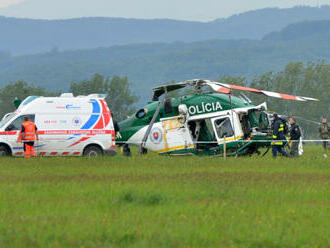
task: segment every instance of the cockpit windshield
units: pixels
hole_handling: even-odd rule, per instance
[[[6,114],[0,122],[0,128],[3,128],[7,123],[13,119],[16,115],[15,113],[9,113],[7,114]]]

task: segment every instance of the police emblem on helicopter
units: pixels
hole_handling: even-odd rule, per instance
[[[161,129],[157,127],[156,127],[152,129],[149,136],[152,143],[156,144],[160,144],[162,142],[163,138],[163,134]]]

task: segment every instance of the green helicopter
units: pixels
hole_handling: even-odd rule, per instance
[[[232,85],[200,79],[196,79],[174,84],[162,85],[153,89],[152,101],[127,119],[119,123],[121,138],[116,141],[127,149],[129,145],[139,145],[139,153],[144,153],[147,149],[161,154],[176,155],[189,155],[230,156],[248,155],[259,152],[259,148],[270,147],[272,141],[271,128],[271,113],[267,111],[267,106],[266,102],[256,106],[243,94],[236,96],[232,95],[232,90],[251,92],[277,98],[298,101],[319,101],[314,98],[296,96]],[[194,87],[194,93],[174,98],[168,95],[172,91],[181,89],[188,86]],[[206,94],[202,91],[202,87],[209,87],[213,91]]]

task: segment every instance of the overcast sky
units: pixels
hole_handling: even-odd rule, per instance
[[[269,7],[276,7],[285,8],[300,5],[308,5],[313,6],[330,4],[330,0],[0,0],[0,15],[19,17],[50,19],[58,19],[78,17],[100,16],[113,17],[140,18],[148,19],[157,18],[166,18],[184,20],[207,21],[251,10]]]

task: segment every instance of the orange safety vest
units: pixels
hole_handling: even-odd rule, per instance
[[[20,137],[21,137],[23,141],[35,141],[36,139],[36,127],[35,123],[34,123],[30,121],[25,121],[27,122],[22,123],[22,127],[23,126],[25,130],[23,134],[21,133],[20,132]]]

